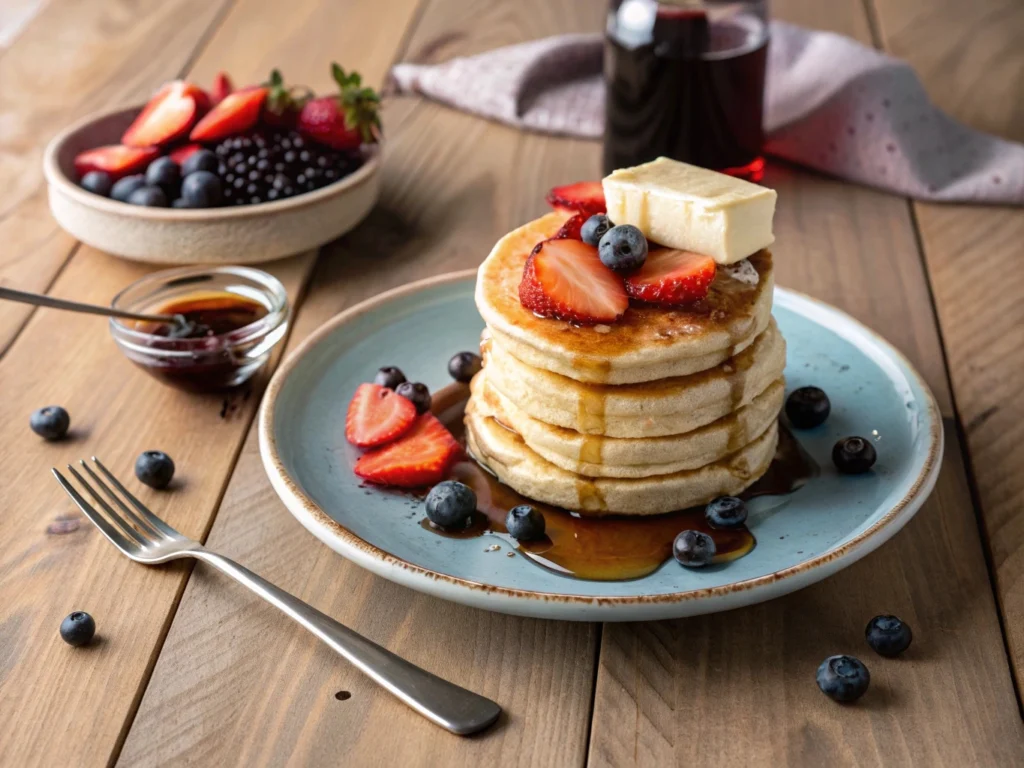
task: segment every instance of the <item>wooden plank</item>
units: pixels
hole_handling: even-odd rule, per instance
[[[1019,397],[1024,379],[1024,280],[1024,215],[1019,208],[955,205],[915,204],[914,209],[942,330],[954,393],[969,450],[1009,648],[1019,690],[1024,681],[1024,519],[1024,478],[1019,470],[1024,462],[1024,404]],[[1024,54],[1019,35],[1024,26],[1024,5],[1016,0],[981,0],[967,5],[947,0],[877,0],[876,7],[882,42],[889,51],[910,61],[938,105],[969,125],[1017,141],[1024,141],[1024,101],[1020,97],[1020,83],[1024,81]]]
[[[945,416],[948,439],[943,469],[933,496],[906,529],[877,553],[826,581],[788,597],[742,610],[683,621],[604,626],[589,762],[593,766],[715,763],[749,765],[1013,765],[1024,760],[1024,738],[955,432],[941,348],[905,200],[773,164],[766,182],[779,190],[776,255],[780,283],[811,293],[848,311],[881,332],[912,359],[930,383]],[[857,706],[834,705],[817,691],[813,677],[820,660],[833,653],[852,653],[862,658],[872,671],[872,690]],[[774,11],[784,19],[869,39],[860,3],[820,4],[790,0],[773,4]],[[863,627],[874,614],[891,612],[904,617],[915,630],[914,646],[903,659],[886,660],[873,654],[863,640]]]
[[[229,0],[145,0],[135,3],[78,2],[71,0],[29,3],[19,0],[8,11],[19,26],[6,51],[0,43],[0,214],[0,242],[5,243],[0,259],[0,282],[10,287],[45,293],[75,247],[76,241],[61,230],[49,214],[42,170],[42,152],[50,139],[69,124],[91,113],[144,100],[159,84],[180,74]],[[0,356],[8,347],[34,310],[24,305],[0,301]]]
[[[71,512],[69,503],[46,469],[96,452],[118,473],[129,475],[134,458],[141,450],[158,447],[170,453],[178,463],[180,482],[173,494],[145,493],[142,498],[186,534],[200,539],[206,534],[246,434],[266,377],[230,397],[188,395],[162,386],[124,360],[108,336],[104,319],[73,319],[52,310],[36,313],[0,364],[0,421],[6,437],[0,453],[0,504],[5,512],[0,518],[0,604],[5,608],[0,624],[0,765],[104,764],[117,755],[191,567],[180,563],[160,569],[137,566],[118,554],[83,518],[74,532],[54,534],[49,524]],[[402,36],[403,23],[375,24],[378,12],[371,2],[351,3],[347,8],[306,0],[268,8],[257,0],[244,0],[219,29],[197,64],[197,73],[211,73],[227,60],[241,83],[265,77],[269,60],[292,64],[286,70],[294,79],[323,83],[330,57],[347,50],[372,83],[381,81]],[[146,270],[83,247],[72,258],[53,287],[53,294],[102,303]],[[69,441],[49,445],[26,429],[30,410],[48,403],[62,403],[72,414],[73,434]],[[101,642],[87,649],[73,650],[61,642],[56,631],[62,617],[75,608],[90,611],[97,620]],[[283,281],[295,303],[315,261],[312,253],[266,267]],[[409,18],[411,2],[400,13],[394,19]]]
[[[464,608],[406,590],[360,570],[317,542],[291,518],[271,489],[261,465],[254,434],[249,437],[207,542],[392,650],[437,673],[496,699],[508,713],[494,730],[471,739],[455,738],[418,717],[349,667],[311,636],[208,570],[198,567],[190,580],[120,758],[123,765],[176,763],[191,759],[203,764],[264,763],[419,765],[580,765],[584,762],[595,658],[595,626],[521,619]],[[364,226],[322,255],[289,346],[353,302],[411,280],[478,264],[500,234],[545,210],[543,195],[553,183],[598,173],[597,145],[521,133],[415,99],[388,100],[384,119],[389,141],[383,200]],[[434,0],[423,10],[406,58],[447,57],[564,30],[594,29],[601,21],[581,3],[576,8],[554,7],[540,0],[497,6],[483,0]],[[333,698],[340,689],[353,694],[346,702]]]

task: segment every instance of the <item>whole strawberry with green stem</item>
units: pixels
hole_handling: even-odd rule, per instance
[[[295,127],[302,109],[313,97],[312,91],[305,86],[286,86],[280,70],[274,69],[265,85],[268,90],[268,94],[263,109],[263,120],[267,125],[290,128]]]
[[[380,98],[372,88],[362,86],[361,76],[356,72],[347,73],[336,63],[332,63],[332,74],[340,89],[340,94],[312,99],[303,106],[299,114],[297,129],[311,139],[337,150],[354,150],[364,143],[373,143],[379,138],[381,127],[379,114]]]

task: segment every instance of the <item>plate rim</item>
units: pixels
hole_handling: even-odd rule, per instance
[[[869,554],[903,528],[923,504],[937,481],[944,449],[944,434],[941,413],[930,388],[910,361],[888,341],[849,314],[829,304],[792,289],[775,286],[775,292],[840,316],[902,365],[904,374],[914,381],[923,394],[929,421],[929,449],[919,472],[905,495],[876,521],[849,541],[791,566],[745,580],[691,590],[650,595],[589,595],[521,589],[490,584],[438,572],[395,556],[358,536],[328,515],[289,475],[281,460],[272,428],[278,397],[289,376],[311,350],[341,326],[393,300],[442,285],[467,281],[478,273],[477,267],[418,280],[371,296],[324,322],[293,350],[274,373],[263,398],[258,417],[258,438],[262,463],[274,489],[292,515],[321,541],[354,563],[384,577],[420,591],[450,600],[469,593],[509,599],[518,604],[558,603],[586,607],[600,606],[621,608],[657,605],[679,606],[718,598],[725,600],[763,588],[776,588],[764,600],[794,591],[821,579],[808,580],[807,576],[820,571],[822,579]],[[333,536],[330,542],[320,532]],[[485,607],[478,601],[471,602],[478,607]],[[885,528],[887,536],[877,536]]]

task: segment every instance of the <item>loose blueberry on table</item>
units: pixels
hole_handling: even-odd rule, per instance
[[[706,566],[711,563],[716,553],[716,546],[713,539],[706,533],[693,530],[687,530],[678,534],[673,544],[673,554],[676,560],[683,566],[693,568]]]
[[[172,480],[175,470],[175,465],[172,459],[165,452],[154,450],[148,450],[141,453],[135,464],[135,473],[140,482],[155,489],[161,490],[166,488]]]
[[[897,617],[890,615],[880,615],[871,619],[865,630],[865,636],[866,640],[873,650],[882,656],[893,657],[900,655],[909,647],[912,641],[912,632],[910,626]]]
[[[874,447],[867,439],[855,436],[840,439],[833,448],[832,459],[838,471],[844,474],[861,474],[870,470],[877,460],[877,455]]]
[[[123,202],[142,206],[193,209],[272,202],[319,189],[355,172],[362,164],[361,146],[377,142],[380,133],[379,96],[362,84],[360,74],[331,65],[338,93],[318,98],[305,86],[287,86],[277,69],[263,85],[233,90],[229,78],[221,72],[210,94],[192,83],[177,80],[166,84],[152,98],[121,137],[121,144],[88,149],[75,157],[74,164],[82,189]]]
[[[30,417],[30,428],[38,435],[49,441],[61,440],[67,434],[70,424],[70,418],[68,412],[60,406],[46,406],[33,412]]]
[[[70,645],[77,647],[90,643],[94,639],[96,627],[94,619],[88,613],[81,611],[74,611],[62,620],[59,631],[62,639]]]
[[[505,523],[507,531],[511,536],[519,541],[533,541],[545,538],[546,522],[543,514],[531,505],[520,505],[510,509],[506,516]]]
[[[458,481],[448,480],[435,485],[428,494],[425,501],[426,514],[431,523],[442,528],[451,529],[466,526],[477,507],[477,498],[475,492],[466,485]]]
[[[867,691],[870,681],[870,674],[866,666],[859,660],[854,657],[846,655],[835,655],[824,660],[818,668],[816,678],[819,689],[836,702],[847,703],[857,700]]]
[[[809,429],[819,426],[828,418],[831,409],[830,400],[824,391],[817,387],[811,386],[806,386],[793,391],[787,399],[785,407],[786,414],[791,425],[798,429]]]
[[[451,358],[448,364],[448,371],[452,378],[459,382],[467,383],[482,369],[482,361],[479,355],[468,351],[464,351],[458,353]]]
[[[705,509],[705,518],[712,527],[724,529],[738,527],[746,521],[748,512],[745,502],[741,498],[730,496],[723,496],[715,499],[708,503]]]

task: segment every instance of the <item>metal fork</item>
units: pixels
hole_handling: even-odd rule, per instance
[[[106,514],[105,518],[55,467],[52,471],[58,482],[80,509],[123,554],[140,563],[157,564],[183,558],[195,558],[211,565],[234,579],[275,606],[322,640],[361,671],[429,720],[456,734],[467,735],[485,729],[497,719],[502,710],[495,702],[446,681],[414,665],[372,642],[228,558],[208,550],[203,545],[184,536],[154,514],[126,489],[95,456],[91,460],[109,483],[105,482],[84,460],[79,461],[89,480],[69,464],[68,470]],[[95,484],[120,511],[120,513],[96,491]]]

